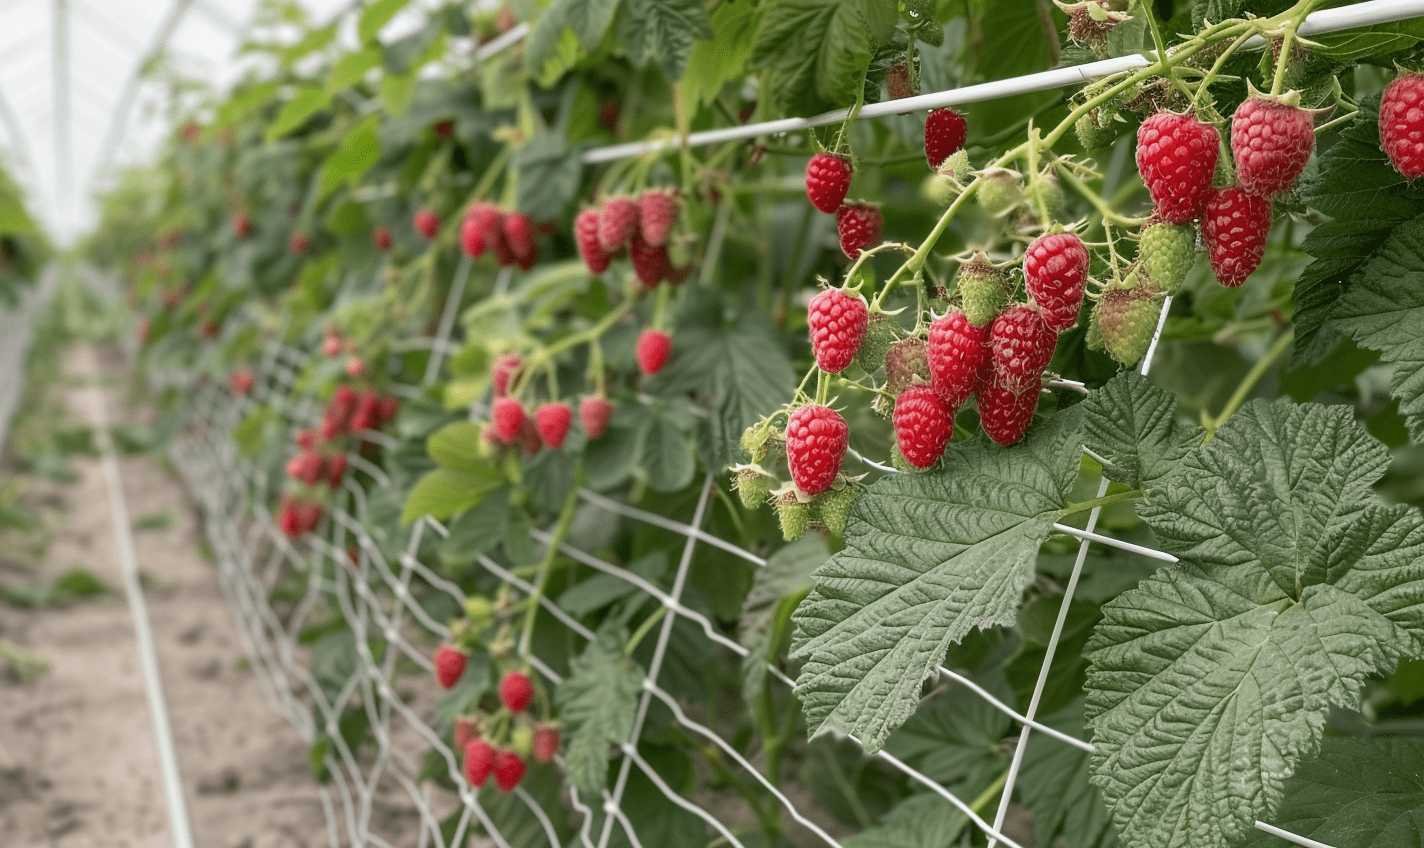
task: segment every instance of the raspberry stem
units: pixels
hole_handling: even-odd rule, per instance
[[[584,479],[584,468],[581,460],[575,464],[573,485],[569,489],[557,523],[553,529],[544,555],[538,566],[538,575],[534,585],[534,593],[527,599],[530,603],[525,613],[520,644],[520,655],[527,659],[531,655],[533,627],[539,606],[539,601],[544,595],[550,573],[559,551],[559,546],[569,534],[578,500],[578,492],[582,488]]]
[[[1210,442],[1218,428],[1224,424],[1244,403],[1253,388],[1290,346],[1294,339],[1292,329],[1286,329],[1275,341],[1265,355],[1254,363],[1252,367],[1242,380],[1220,414],[1214,417],[1204,417],[1203,426],[1208,432],[1203,444]]]

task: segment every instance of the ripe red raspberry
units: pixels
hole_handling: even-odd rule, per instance
[[[809,159],[805,175],[805,182],[808,197],[815,208],[826,214],[832,214],[841,206],[850,186],[853,174],[852,165],[848,159],[825,152],[819,152]]]
[[[599,214],[599,226],[598,235],[600,246],[610,254],[616,253],[627,245],[639,227],[639,206],[632,198],[624,196],[615,196],[605,201]]]
[[[292,234],[289,240],[289,248],[292,253],[299,256],[304,254],[310,249],[310,241],[307,235],[301,232],[297,232]]]
[[[297,505],[288,497],[284,497],[280,507],[278,521],[278,526],[282,533],[288,537],[294,539],[300,536],[302,531],[301,521],[297,511]]]
[[[1424,175],[1424,76],[1416,74],[1401,74],[1386,87],[1381,100],[1379,116],[1379,129],[1383,150],[1396,170],[1407,179],[1412,180]]]
[[[388,396],[381,398],[377,408],[377,418],[379,422],[378,426],[382,426],[395,420],[400,410],[400,398],[393,396]]]
[[[348,415],[355,406],[358,399],[355,389],[349,385],[343,384],[336,387],[328,407],[328,413],[337,413],[344,416]]]
[[[575,219],[574,234],[581,257],[591,273],[600,274],[607,270],[612,257],[604,251],[599,241],[599,210],[592,208],[588,208],[581,211]]]
[[[492,409],[492,420],[497,436],[506,444],[511,444],[519,435],[525,423],[526,415],[524,408],[517,399],[508,396],[497,399],[494,403]]]
[[[502,750],[495,753],[493,769],[496,785],[501,792],[506,794],[513,791],[523,779],[527,767],[523,758],[517,752]]]
[[[605,432],[615,407],[605,398],[600,396],[591,396],[583,399],[580,404],[580,418],[584,431],[590,440],[598,440]]]
[[[928,363],[931,375],[931,386],[951,409],[957,409],[967,400],[973,391],[978,374],[988,360],[989,350],[987,344],[991,325],[974,326],[962,312],[952,309],[945,316],[934,321],[929,330],[927,352]]]
[[[387,251],[392,247],[393,241],[393,237],[389,228],[384,226],[379,226],[374,229],[372,236],[374,246],[380,251]]]
[[[504,675],[499,686],[499,696],[501,701],[511,712],[520,713],[526,709],[534,697],[534,687],[529,677],[521,671],[511,670]]]
[[[553,449],[559,449],[566,439],[572,420],[572,412],[568,404],[558,403],[547,403],[541,405],[536,412],[536,427],[540,437],[545,445]]]
[[[314,449],[308,449],[290,459],[286,467],[286,472],[288,476],[308,487],[316,485],[323,475],[324,467],[324,457]]]
[[[443,119],[434,124],[433,129],[436,136],[443,140],[448,140],[454,137],[455,125],[453,119]]]
[[[343,350],[344,345],[340,336],[334,335],[329,335],[323,339],[323,352],[326,357],[333,359],[339,357]]]
[[[466,653],[449,644],[439,646],[434,656],[434,663],[436,678],[440,686],[444,689],[450,689],[457,683],[463,674],[467,665],[468,657]]]
[[[528,217],[518,212],[510,212],[503,215],[502,225],[505,240],[514,256],[522,262],[531,260],[537,256],[537,246],[535,239],[533,223]]]
[[[1136,161],[1141,175],[1159,214],[1171,223],[1183,224],[1199,216],[1210,192],[1219,153],[1219,134],[1215,128],[1189,115],[1160,112],[1145,120],[1139,129]]]
[[[476,739],[469,742],[464,749],[465,758],[464,771],[466,778],[472,787],[479,788],[483,786],[495,768],[496,750],[487,742],[481,739]]]
[[[925,126],[925,151],[930,170],[936,170],[948,157],[964,148],[967,136],[967,122],[961,114],[950,108],[941,108],[930,111],[926,117]]]
[[[867,203],[841,204],[835,213],[838,235],[841,248],[847,257],[854,260],[860,257],[862,251],[880,244],[882,240],[883,218],[878,207]]]
[[[253,231],[253,226],[252,219],[247,214],[239,214],[232,219],[232,228],[234,235],[240,239],[244,239],[250,236]]]
[[[507,394],[510,380],[523,363],[518,355],[510,353],[498,357],[491,366],[491,377],[493,385],[494,395],[497,399],[503,397]]]
[[[437,236],[441,225],[440,217],[432,210],[427,208],[423,208],[415,214],[413,221],[415,230],[427,241],[432,240]]]
[[[1001,446],[1009,446],[1021,440],[1032,422],[1039,396],[1039,388],[1034,386],[1017,393],[1004,384],[992,380],[976,389],[976,395],[982,430],[994,441]]]
[[[503,213],[493,204],[482,202],[470,207],[461,228],[461,248],[472,258],[478,258],[488,251],[493,251],[498,255],[504,242],[503,229]]]
[[[645,241],[640,233],[635,232],[630,240],[629,247],[629,254],[636,277],[645,288],[653,290],[670,272],[670,261],[665,248],[652,246]]]
[[[680,211],[673,192],[666,190],[647,190],[641,195],[638,202],[638,218],[643,241],[654,247],[664,247]]]
[[[810,302],[808,309],[808,321],[811,344],[818,368],[828,373],[839,373],[852,363],[865,337],[869,321],[869,313],[865,301],[859,297],[851,297],[836,289],[828,289],[817,294]]]
[[[335,489],[339,488],[343,479],[348,466],[348,456],[343,453],[336,453],[326,459],[326,472],[327,482],[330,488]]]
[[[480,724],[477,717],[466,715],[456,716],[453,728],[453,740],[456,750],[464,751],[468,748],[469,744],[479,738]]]
[[[789,468],[794,482],[806,494],[815,495],[828,489],[836,478],[848,447],[848,428],[843,418],[827,406],[809,405],[798,408],[790,415],[786,432],[786,449]]]
[[[1023,268],[1029,295],[1040,308],[1044,323],[1057,333],[1073,327],[1077,322],[1089,269],[1089,254],[1081,239],[1073,233],[1059,233],[1038,237],[1026,250]]]
[[[1252,194],[1269,197],[1290,187],[1296,180],[1306,165],[1314,146],[1313,118],[1309,112],[1288,102],[1257,96],[1242,102],[1233,115],[1231,131],[1231,147],[1237,170],[1237,183],[1244,190]]]
[[[989,326],[989,349],[994,381],[1016,393],[1031,389],[1036,392],[1039,388],[1042,374],[1053,357],[1057,335],[1044,321],[1039,311],[1031,306],[1020,304],[1003,311]]]
[[[953,434],[954,412],[933,389],[927,386],[913,386],[902,391],[895,401],[893,423],[897,444],[902,455],[911,466],[921,469],[930,468],[938,462]]]
[[[255,378],[251,371],[244,369],[240,369],[232,373],[230,380],[231,391],[235,394],[240,395],[244,395],[251,391],[255,383]]]
[[[1210,264],[1216,278],[1223,286],[1239,287],[1261,263],[1271,224],[1272,209],[1270,201],[1264,197],[1250,194],[1237,186],[1215,191],[1206,206],[1202,224],[1202,237],[1207,247]]]
[[[539,723],[534,727],[533,750],[536,761],[543,763],[551,762],[557,754],[560,744],[560,729],[557,724]]]
[[[641,334],[636,345],[636,354],[639,367],[643,374],[652,375],[657,373],[666,365],[672,350],[672,342],[668,335],[660,331],[648,329]]]
[[[331,440],[346,432],[348,427],[349,415],[338,415],[328,412],[324,417],[320,429],[321,438],[325,440]]]
[[[311,449],[316,445],[316,433],[310,429],[305,429],[298,432],[294,440],[297,447],[303,450]]]
[[[520,448],[526,456],[533,456],[540,452],[543,446],[536,426],[532,418],[526,415],[517,437],[517,442]]]

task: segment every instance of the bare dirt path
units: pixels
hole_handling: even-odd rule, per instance
[[[172,845],[152,721],[141,672],[133,620],[126,602],[108,494],[100,459],[76,456],[70,462],[80,479],[70,485],[25,477],[24,502],[40,507],[54,538],[40,563],[23,565],[0,561],[0,584],[48,583],[78,565],[102,577],[111,590],[99,599],[29,610],[0,603],[0,637],[42,655],[52,667],[28,685],[0,676],[0,843],[9,848],[167,848]],[[133,523],[154,528],[133,532],[195,844],[201,848],[312,848],[327,845],[325,816],[299,735],[270,707],[247,663],[219,587],[216,567],[199,556],[200,532],[193,505],[179,481],[154,456],[120,458],[123,488]],[[117,351],[79,349],[70,354],[66,367],[69,375],[92,380],[96,368],[117,376]],[[143,422],[152,410],[126,408],[120,388],[103,388],[111,422]],[[66,385],[62,390],[72,424],[91,423],[87,385]]]

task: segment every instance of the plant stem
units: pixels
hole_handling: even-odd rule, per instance
[[[1205,425],[1208,432],[1207,442],[1214,436],[1215,431],[1222,425],[1243,405],[1251,391],[1259,381],[1289,347],[1293,341],[1293,331],[1288,329],[1281,333],[1264,356],[1253,365],[1219,415],[1208,420]]]
[[[520,654],[526,657],[530,656],[532,649],[532,634],[540,600],[544,594],[553,563],[557,557],[559,544],[566,538],[570,529],[578,500],[578,493],[583,484],[584,472],[582,461],[575,465],[574,479],[561,510],[559,518],[550,536],[547,548],[538,568],[538,574],[528,608],[525,613],[520,644]]]
[[[1089,201],[1105,220],[1110,223],[1129,228],[1139,226],[1148,219],[1142,218],[1129,218],[1113,212],[1100,197],[1077,178],[1060,162],[1055,165],[1061,181],[1067,186]]]
[[[637,648],[641,641],[651,630],[653,626],[663,618],[667,611],[667,606],[660,606],[657,610],[646,618],[632,635],[624,649],[625,656],[631,656]]]

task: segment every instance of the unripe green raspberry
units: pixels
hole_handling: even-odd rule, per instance
[[[981,178],[982,182],[978,190],[978,199],[981,206],[989,215],[998,216],[1006,214],[1022,202],[1023,198],[1022,183],[1020,175],[1013,171],[1000,168],[985,172]]]
[[[920,192],[923,199],[937,206],[947,207],[958,196],[960,188],[954,179],[936,172],[925,177],[921,184]]]
[[[873,373],[884,365],[886,355],[892,345],[896,343],[895,323],[892,319],[880,312],[872,312],[869,321],[865,335],[853,361],[867,373]]]
[[[1116,360],[1127,367],[1135,364],[1145,355],[1161,313],[1162,301],[1146,286],[1133,289],[1114,289],[1105,292],[1095,308],[1095,317],[1106,350]]]
[[[1196,258],[1196,227],[1192,224],[1174,225],[1164,222],[1150,225],[1143,230],[1140,238],[1138,255],[1147,277],[1156,289],[1170,295],[1175,294],[1188,274]]]
[[[1088,326],[1084,339],[1086,347],[1090,350],[1099,351],[1105,351],[1105,345],[1098,319],[1098,309],[1095,307],[1090,314]]]
[[[809,504],[800,503],[794,492],[787,492],[780,495],[776,501],[775,505],[784,539],[789,542],[798,540],[804,536],[808,527],[811,514],[811,508]]]
[[[892,395],[896,395],[914,382],[929,383],[929,376],[926,341],[917,337],[911,337],[895,343],[887,352],[885,358],[887,386],[886,391]]]
[[[736,466],[734,484],[742,504],[746,509],[756,509],[765,503],[770,494],[769,479],[758,466]]]
[[[766,447],[773,429],[770,419],[764,419],[752,425],[745,430],[739,442],[742,451],[747,454],[753,464],[760,463],[766,456]]]
[[[943,161],[937,169],[939,175],[950,177],[962,183],[968,176],[971,170],[971,165],[967,149],[961,148]]]
[[[465,614],[472,626],[480,627],[488,623],[493,618],[493,607],[486,597],[476,595],[468,597],[465,603]]]
[[[533,752],[534,734],[533,728],[521,722],[515,725],[511,732],[509,747],[525,759],[529,758]]]
[[[831,489],[816,497],[815,505],[819,521],[831,535],[843,536],[851,508],[857,495],[854,486],[848,485],[841,490]]]
[[[975,254],[961,269],[958,275],[958,289],[960,294],[962,310],[970,323],[976,326],[984,326],[990,322],[1008,305],[1010,294],[1008,276],[1004,271],[993,266],[986,255],[981,252]]]

